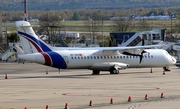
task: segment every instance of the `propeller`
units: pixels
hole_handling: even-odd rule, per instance
[[[141,64],[144,52],[145,53],[146,53],[148,52],[144,50],[140,53],[142,54],[135,54],[124,51],[122,54],[127,55],[135,56],[139,56],[140,57],[140,61],[139,64]]]
[[[143,50],[141,53],[140,57],[140,61],[139,64],[141,64],[143,56],[143,53],[147,53],[148,52]]]

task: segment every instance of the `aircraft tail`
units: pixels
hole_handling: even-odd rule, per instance
[[[129,20],[134,18],[135,16],[133,12],[129,18]]]
[[[40,52],[52,51],[50,46],[48,45],[37,36],[32,28],[32,27],[29,22],[25,21],[17,21],[16,24],[17,31],[20,39],[21,45],[25,54],[35,53]]]
[[[170,18],[174,18],[175,16],[174,17],[174,12],[172,12],[170,16]]]

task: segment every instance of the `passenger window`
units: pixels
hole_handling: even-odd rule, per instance
[[[103,59],[103,56],[101,56],[101,59]]]
[[[96,59],[96,56],[94,56],[94,59]]]
[[[74,57],[75,59],[77,58],[75,57]]]
[[[83,57],[80,58],[83,59]]]
[[[119,56],[117,56],[117,59],[119,59]]]
[[[97,56],[97,59],[99,59],[99,56]]]
[[[104,56],[104,59],[106,59],[106,56]]]
[[[70,58],[73,60],[73,57]]]
[[[89,56],[87,56],[87,59],[89,59]]]
[[[116,59],[116,56],[114,56],[114,59]]]
[[[86,59],[85,55],[84,58],[85,59]]]
[[[80,57],[77,58],[80,59]]]

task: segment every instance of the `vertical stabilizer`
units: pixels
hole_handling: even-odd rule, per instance
[[[44,42],[36,35],[29,22],[25,21],[17,21],[16,24],[16,26],[20,40],[22,48],[23,48],[24,53],[28,54],[31,53],[42,52],[51,51],[50,46],[49,46]]]

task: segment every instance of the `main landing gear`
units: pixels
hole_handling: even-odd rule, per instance
[[[114,68],[113,67],[110,71],[110,74],[119,74],[119,70],[117,70]],[[92,73],[92,75],[99,75],[100,73],[100,71],[98,70],[93,70]]]
[[[118,70],[114,68],[113,68],[110,70],[110,74],[119,74],[119,70]]]
[[[100,71],[98,70],[93,70],[92,75],[99,75],[100,73]]]

